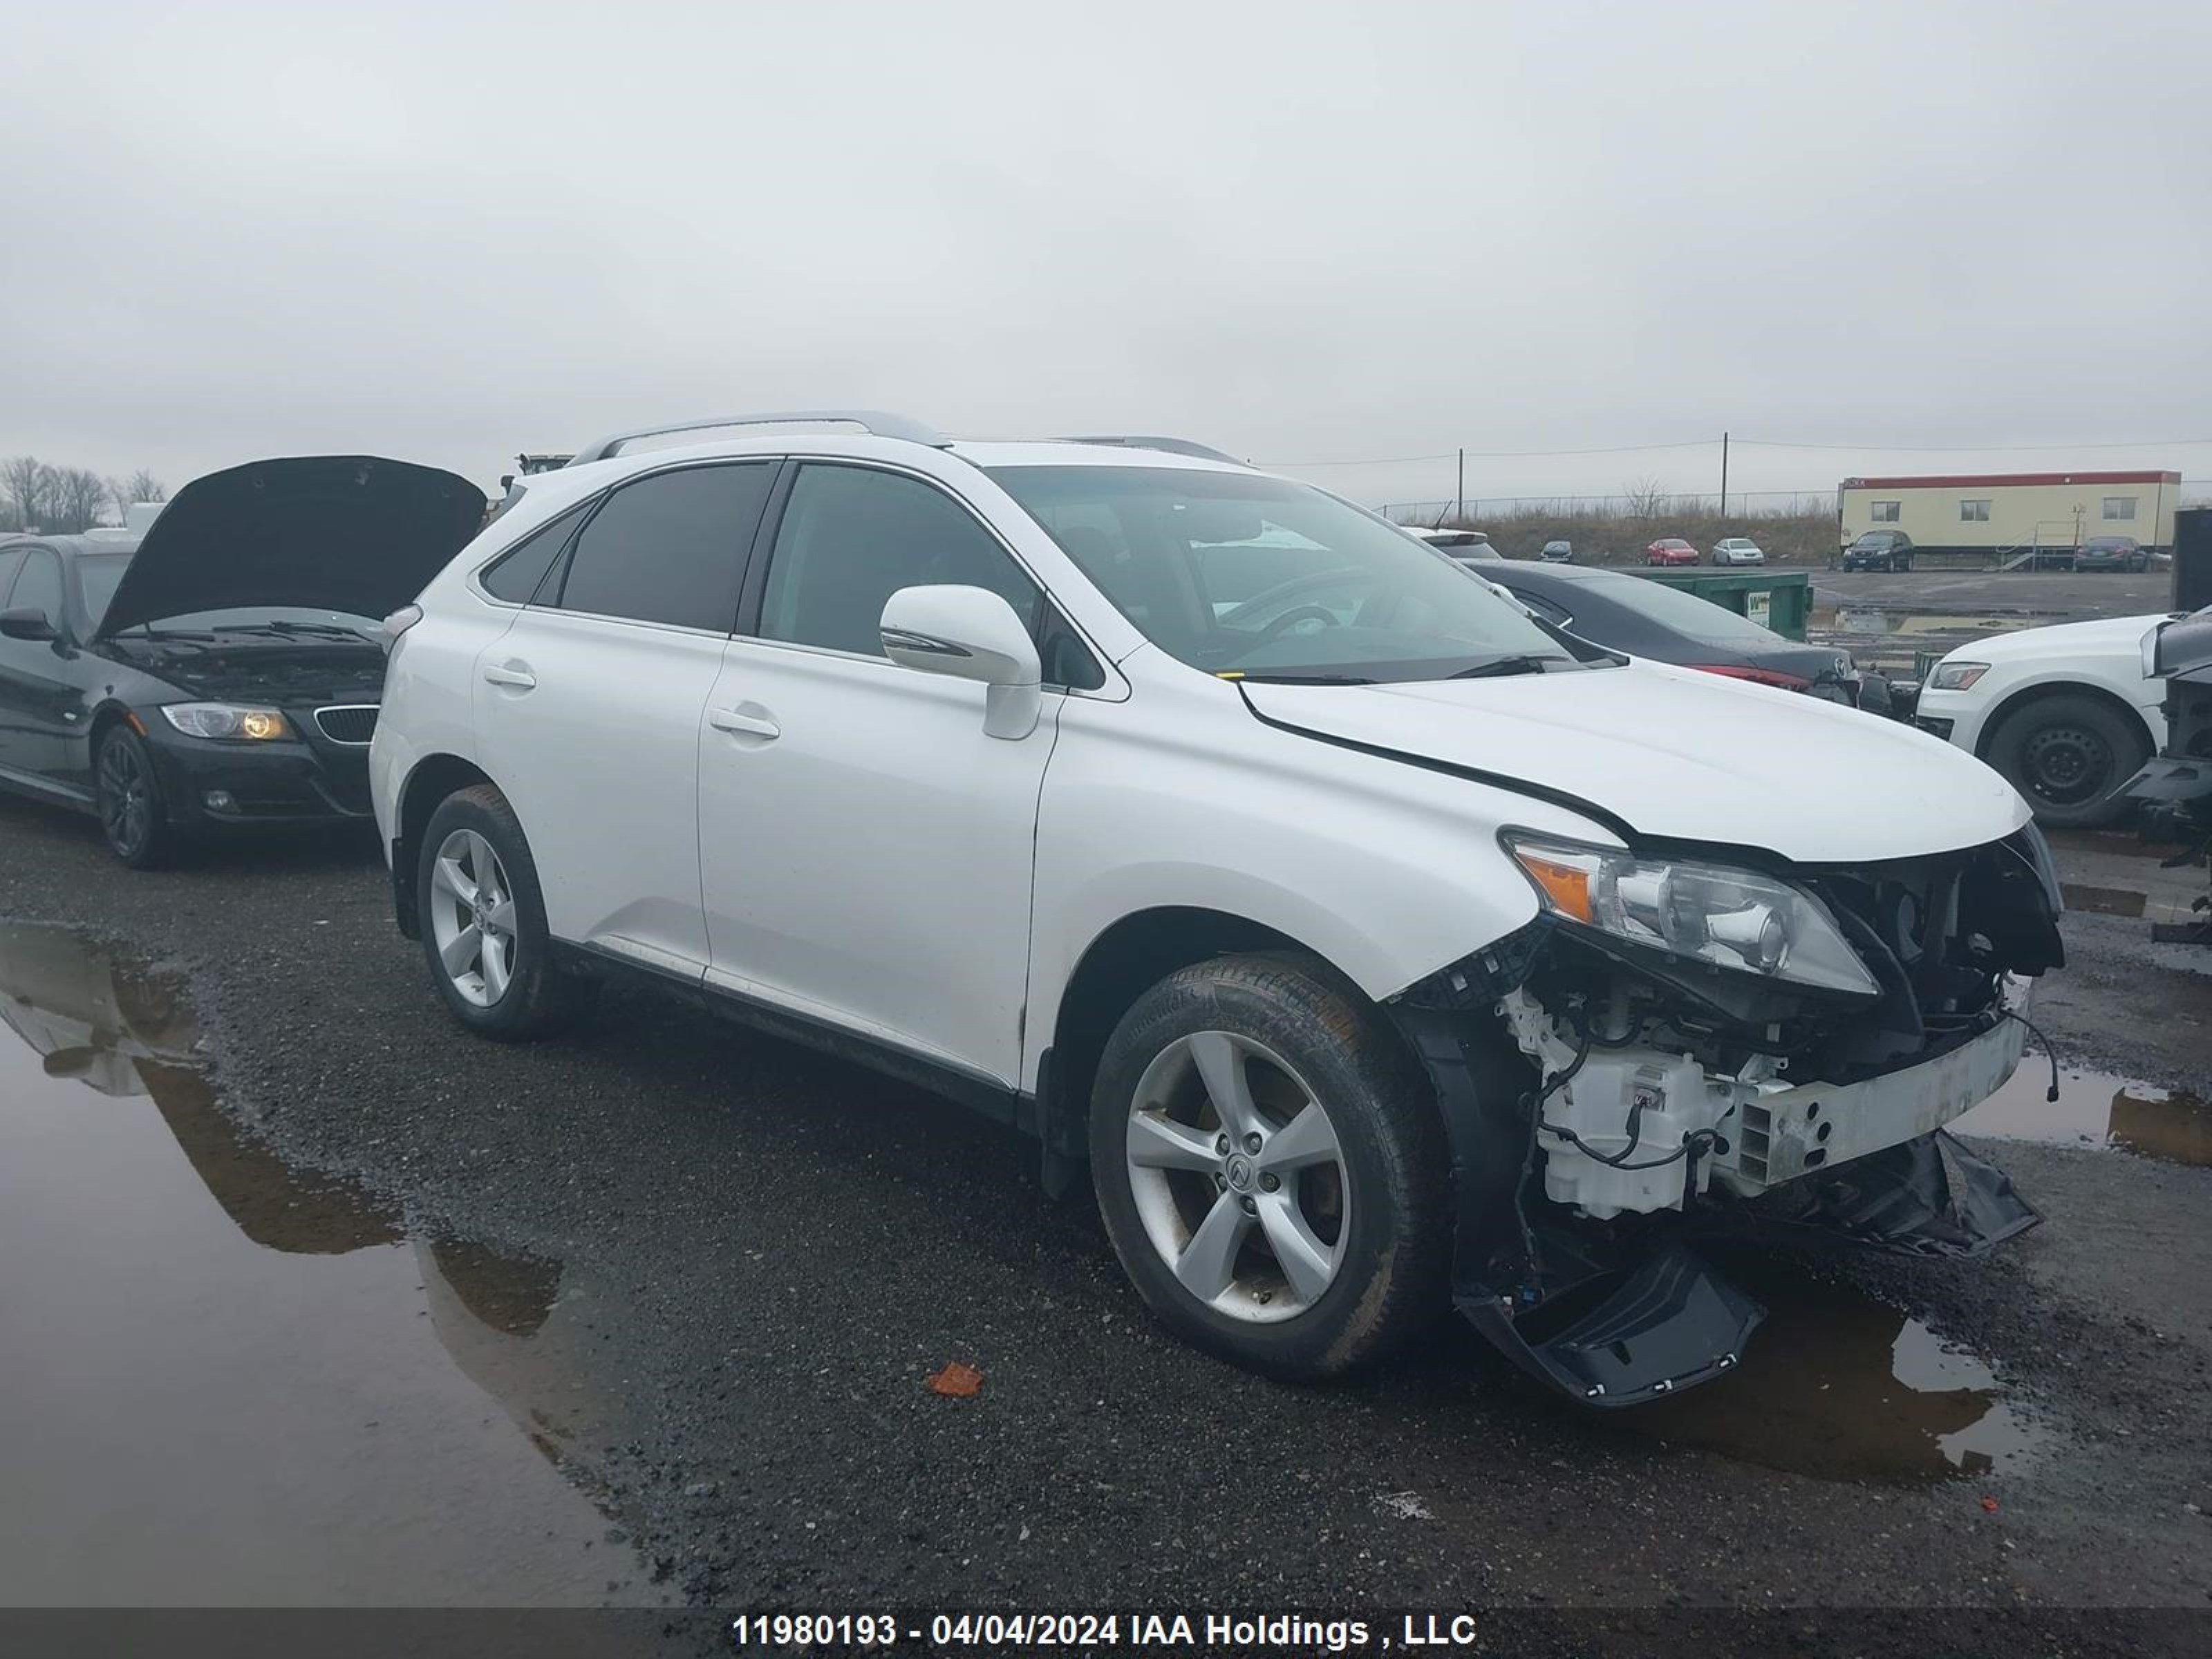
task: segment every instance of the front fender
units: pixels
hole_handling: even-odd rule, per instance
[[[1608,845],[1616,839],[1581,814],[1498,787],[1268,727],[1235,708],[1232,753],[1194,740],[1209,722],[1164,709],[1157,723],[1134,703],[1104,706],[1069,700],[1040,803],[1024,1079],[1034,1085],[1038,1061],[1058,1023],[1065,989],[1089,947],[1118,921],[1140,912],[1172,906],[1223,914],[1271,929],[1326,960],[1377,1002],[1530,921],[1538,910],[1534,892],[1498,845],[1498,831],[1508,823]]]

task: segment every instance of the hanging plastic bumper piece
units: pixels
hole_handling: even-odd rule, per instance
[[[2040,1216],[2016,1195],[2008,1177],[1939,1130],[1793,1182],[1758,1200],[1697,1204],[1692,1210],[1598,1225],[1548,1201],[1533,1170],[1531,1109],[1525,1074],[1471,1031],[1463,1014],[1399,1006],[1393,1011],[1435,1084],[1451,1149],[1457,1204],[1454,1304],[1485,1336],[1528,1373],[1588,1406],[1614,1408],[1659,1398],[1725,1374],[1739,1362],[1765,1310],[1694,1247],[1698,1239],[1868,1249],[1917,1256],[1974,1257],[2034,1225]]]

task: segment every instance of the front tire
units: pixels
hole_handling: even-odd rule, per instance
[[[2095,697],[2075,691],[2043,696],[2007,715],[1991,738],[1987,760],[2027,799],[2039,823],[2061,829],[2099,827],[2116,822],[2127,812],[2131,803],[2116,793],[2151,755],[2148,735],[2133,718]]]
[[[477,1035],[501,1041],[529,1041],[556,1034],[579,1021],[597,995],[598,981],[565,970],[556,960],[534,860],[513,808],[495,787],[481,784],[451,795],[434,811],[421,839],[416,882],[420,934],[434,982],[454,1018]]]
[[[125,864],[138,870],[159,868],[175,861],[183,848],[184,835],[171,821],[149,746],[129,725],[118,721],[101,736],[94,760],[95,806],[109,849]]]
[[[1089,1123],[1092,1166],[1101,1212],[1118,1256],[1146,1304],[1168,1328],[1200,1349],[1268,1375],[1302,1381],[1334,1376],[1384,1357],[1431,1320],[1443,1304],[1452,1238],[1448,1152],[1432,1097],[1413,1058],[1378,1010],[1314,958],[1286,954],[1222,957],[1176,972],[1139,998],[1108,1041],[1098,1070]]]

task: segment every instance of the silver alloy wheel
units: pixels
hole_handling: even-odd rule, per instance
[[[1285,1060],[1254,1038],[1210,1030],[1177,1039],[1147,1066],[1132,1099],[1125,1145],[1133,1206],[1154,1249],[1188,1291],[1216,1311],[1243,1321],[1270,1323],[1308,1310],[1328,1291],[1340,1267],[1351,1221],[1349,1182],[1341,1146],[1326,1111]]]
[[[514,902],[505,871],[487,839],[475,830],[459,829],[448,835],[438,850],[433,871],[430,924],[439,956],[453,988],[468,1002],[485,1008],[499,1002],[514,975],[518,944]]]

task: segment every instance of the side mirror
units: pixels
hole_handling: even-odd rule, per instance
[[[988,736],[1016,740],[1027,737],[1036,727],[1041,710],[1041,664],[1035,643],[1011,605],[1000,595],[974,586],[947,585],[905,587],[891,594],[880,617],[879,635],[885,654],[893,662],[913,671],[975,681],[987,687],[985,730]]]
[[[52,641],[59,639],[58,630],[43,609],[33,606],[9,610],[0,613],[0,635],[9,638],[33,641]]]

